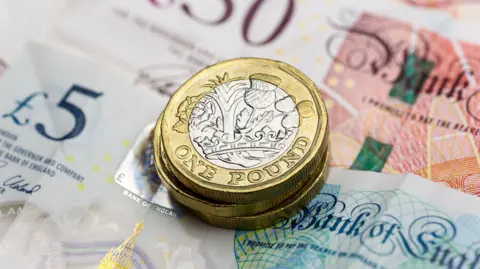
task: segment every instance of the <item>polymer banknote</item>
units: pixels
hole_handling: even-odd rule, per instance
[[[480,3],[475,0],[397,0],[415,7],[422,8],[427,8],[436,10],[440,10],[450,13],[451,17],[455,19],[466,23],[473,24],[478,23],[478,18],[476,15],[480,10]]]
[[[329,111],[332,151],[332,165],[345,168],[391,173],[411,172],[471,194],[477,194],[480,165],[478,150],[479,124],[476,64],[479,39],[470,33],[475,30],[451,18],[450,14],[432,9],[421,9],[404,1],[281,1],[273,3],[268,1],[216,1],[204,6],[192,1],[185,2],[137,1],[122,0],[97,3],[86,3],[74,9],[67,9],[56,25],[57,38],[99,57],[135,74],[136,82],[163,94],[171,95],[180,84],[192,74],[203,67],[226,58],[237,57],[265,57],[285,61],[297,67],[315,81],[325,100]],[[91,24],[81,23],[88,17]]]
[[[101,191],[86,180],[103,182],[108,185],[114,184],[115,170],[120,164],[140,130],[150,122],[156,120],[157,113],[169,100],[147,91],[139,96],[137,92],[146,90],[131,86],[128,80],[123,81],[120,75],[95,63],[63,53],[33,42],[0,78],[0,91],[3,97],[0,102],[0,239],[7,232],[9,227],[21,210],[26,200],[45,191],[50,194],[51,201],[56,201],[56,197],[70,190],[82,193],[91,188],[95,191]],[[47,186],[41,182],[53,182],[49,191]],[[89,199],[89,195],[84,195],[82,199]]]
[[[480,268],[480,243],[478,205],[478,198],[431,182],[412,174],[387,175],[379,173],[332,168],[325,186],[312,202],[290,219],[285,219],[275,226],[257,230],[225,230],[206,225],[181,209],[173,207],[169,208],[176,214],[163,214],[123,194],[123,188],[116,184],[108,188],[97,186],[103,189],[102,194],[88,200],[81,199],[81,193],[71,191],[54,199],[46,191],[31,198],[1,244],[0,253],[0,264],[13,268],[47,268],[58,269],[117,268],[139,269],[188,268],[208,269],[243,268],[458,268]],[[54,186],[53,181],[43,183]]]
[[[21,214],[18,207],[1,212],[11,220],[15,214],[20,214],[1,244],[0,263],[15,268],[95,268],[116,263],[127,268],[445,268],[478,268],[480,261],[478,246],[476,199],[413,175],[389,175],[333,169],[326,186],[314,201],[292,218],[272,227],[255,231],[239,231],[215,229],[193,218],[172,202],[153,171],[150,140],[152,123],[163,108],[166,99],[147,91],[135,90],[130,81],[121,81],[118,76],[83,60],[44,48],[35,46],[17,63],[13,63],[0,81],[0,90],[14,96],[5,99],[3,107],[11,107],[3,122],[10,122],[1,136],[7,141],[19,136],[11,151],[6,144],[2,157],[15,172],[26,176],[29,165],[40,167],[39,158],[53,167],[43,173],[55,172],[55,176],[33,174],[31,185],[18,184],[5,189],[3,198],[18,192],[17,200],[29,199]],[[334,123],[332,129],[351,138],[361,137],[355,145],[358,149],[349,162],[340,163],[338,155],[333,161],[346,168],[389,172],[390,165],[368,156],[383,156],[388,150],[379,148],[380,142],[395,144],[389,154],[394,154],[397,143],[382,140],[382,131],[391,130],[398,135],[406,135],[400,128],[408,123],[400,117],[389,119],[405,106],[405,100],[413,100],[416,94],[406,91],[389,99],[395,106],[368,99],[354,108],[357,112]],[[166,94],[189,73],[184,70],[162,78],[156,77],[165,74],[154,66],[150,69],[142,67],[138,73],[137,84],[145,84],[155,91]],[[352,85],[339,75],[349,71],[347,65],[340,62],[328,63],[319,79],[324,97],[336,107],[341,99],[334,95],[336,85]],[[72,105],[85,112],[85,128],[75,137],[68,136],[78,120],[70,115]],[[21,88],[39,88],[49,96],[42,100],[42,94],[25,101]],[[72,90],[67,87],[74,81],[89,86],[87,91]],[[362,137],[353,132],[356,123],[373,135]],[[204,64],[190,59],[188,65],[192,71]],[[67,137],[65,141],[38,142],[47,136],[57,139]],[[38,77],[37,85],[25,84],[29,77]],[[104,93],[97,98],[90,98],[88,90]],[[28,123],[23,127],[17,127],[14,118],[21,123],[28,118]],[[383,126],[377,124],[383,114],[387,122]],[[25,157],[36,159],[21,167]],[[60,172],[59,163],[67,167],[68,173]],[[344,43],[335,50],[341,58]],[[453,167],[446,167],[445,175],[452,175]],[[414,59],[406,67],[421,65]],[[82,182],[71,178],[74,174],[82,176]],[[93,122],[95,129],[93,133],[86,132]],[[421,110],[415,100],[412,111]],[[373,115],[373,120],[359,121]],[[383,88],[379,87],[378,96],[382,96]],[[460,78],[459,85],[468,83]],[[106,97],[109,101],[96,104]],[[400,161],[410,156],[406,153]],[[429,123],[429,119],[417,120]]]
[[[298,67],[310,77],[319,83],[332,61],[332,55],[324,47],[331,33],[330,20],[340,20],[346,23],[353,23],[360,13],[368,11],[383,15],[392,15],[407,21],[415,20],[424,25],[434,24],[449,18],[448,14],[417,9],[396,2],[370,1],[359,3],[355,1],[303,1],[285,0],[274,2],[261,0],[239,1],[224,0],[220,1],[211,1],[207,4],[194,1],[138,1],[124,0],[118,1],[106,0],[101,2],[89,1],[66,7],[55,23],[55,38],[107,61],[115,64],[136,75],[139,83],[151,84],[152,89],[171,95],[178,84],[203,67],[222,60],[235,57],[262,57],[282,60]],[[405,10],[401,16],[395,15],[394,10]],[[80,23],[87,17],[90,23]]]
[[[51,26],[55,21],[58,14],[63,7],[68,3],[73,2],[70,0],[46,0],[40,1],[26,0],[22,1],[8,0],[0,0],[0,57],[4,62],[9,63],[22,53],[22,51],[29,40],[33,40],[42,39],[49,40],[48,36],[50,32]]]

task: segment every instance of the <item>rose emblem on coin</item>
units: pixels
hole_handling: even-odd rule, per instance
[[[299,126],[299,113],[292,97],[279,87],[282,81],[278,77],[261,73],[250,75],[248,79],[231,79],[226,72],[223,77],[218,76],[216,80],[211,80],[212,83],[204,86],[213,89],[208,93],[185,100],[180,106],[186,106],[186,111],[191,110],[190,118],[188,122],[188,132],[193,145],[203,157],[221,167],[237,169],[253,168],[269,162],[282,154],[292,143]],[[193,103],[198,99],[194,106],[188,107],[189,102]],[[179,114],[179,121],[181,122],[183,115]]]

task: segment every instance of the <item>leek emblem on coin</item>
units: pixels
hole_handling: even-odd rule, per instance
[[[245,58],[223,62],[203,70],[182,85],[172,98],[165,111],[162,136],[168,157],[177,171],[177,177],[186,185],[202,195],[227,202],[249,202],[261,200],[263,194],[279,192],[283,193],[287,188],[295,188],[306,174],[308,167],[319,164],[326,145],[326,129],[327,121],[325,107],[316,87],[308,78],[292,67],[284,63],[262,59]]]

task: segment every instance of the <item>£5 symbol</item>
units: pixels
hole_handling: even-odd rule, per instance
[[[59,109],[65,110],[73,116],[75,122],[74,125],[69,132],[62,136],[56,137],[49,135],[44,124],[40,123],[35,123],[35,129],[39,134],[48,139],[56,141],[61,141],[74,138],[82,133],[85,127],[87,119],[83,110],[68,99],[73,93],[83,95],[89,98],[96,99],[104,93],[94,91],[74,84],[65,94],[56,105]],[[34,108],[32,104],[33,100],[39,98],[48,99],[48,94],[45,92],[35,92],[20,101],[16,100],[17,107],[10,112],[3,114],[1,118],[11,119],[13,123],[20,126],[24,126],[30,123],[30,119],[26,117],[21,117],[21,112],[25,110]]]
[[[122,180],[125,176],[125,174],[123,173],[121,173],[116,176],[116,180],[119,182],[122,182]]]

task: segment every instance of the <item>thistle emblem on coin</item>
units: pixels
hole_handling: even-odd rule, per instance
[[[219,76],[203,87],[211,88],[208,92],[188,98],[179,105],[177,116],[178,120],[173,129],[178,132],[188,132],[191,141],[195,148],[204,158],[221,167],[236,169],[248,169],[263,165],[273,160],[285,152],[292,143],[303,118],[313,116],[312,102],[304,101],[296,104],[294,99],[281,88],[282,80],[275,76],[259,73],[251,75],[247,78],[230,78],[228,73],[224,73],[223,77]]]

